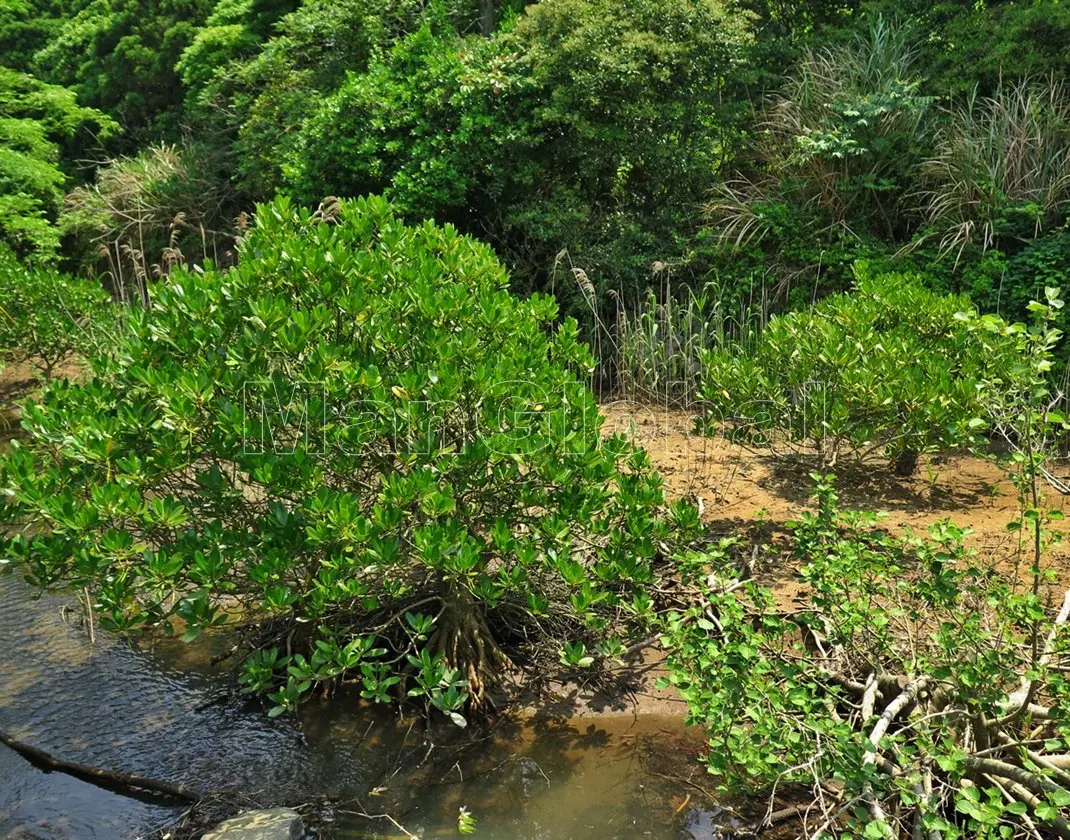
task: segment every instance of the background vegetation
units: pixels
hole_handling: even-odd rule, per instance
[[[552,291],[590,335],[599,311],[638,309],[658,265],[670,268],[681,296],[714,286],[723,308],[732,312],[760,286],[773,307],[797,306],[851,285],[855,259],[905,261],[933,291],[968,293],[980,307],[1020,318],[1029,299],[1062,276],[1052,263],[1062,252],[1068,200],[1066,54],[1070,15],[1058,1],[889,4],[876,0],[831,3],[724,0],[629,1],[411,0],[9,0],[0,11],[6,146],[14,157],[4,168],[4,239],[21,254],[43,249],[75,271],[106,274],[122,289],[182,262],[232,261],[236,220],[280,191],[312,207],[326,197],[383,194],[409,221],[435,217],[490,243],[506,263],[519,291]],[[556,271],[562,252],[585,273],[593,299]],[[1049,266],[1043,281],[1034,280],[1038,263]]]

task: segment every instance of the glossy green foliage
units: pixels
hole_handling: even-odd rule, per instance
[[[102,113],[79,105],[72,91],[58,86],[45,84],[34,77],[0,66],[0,242],[12,247],[20,254],[51,255],[59,246],[59,236],[54,223],[67,181],[62,152],[65,144],[77,138],[84,144],[95,134],[105,137],[115,129],[115,124]]]
[[[128,138],[178,131],[183,94],[175,68],[177,61],[212,8],[211,0],[91,0],[68,10],[58,31],[34,57],[35,72],[48,81],[69,86],[76,90],[81,102],[107,112],[121,123]]]
[[[110,339],[116,327],[118,314],[107,293],[97,281],[69,275],[50,268],[24,264],[7,248],[0,246],[0,363],[28,363],[45,376],[52,376],[57,366],[80,355],[89,353]]]
[[[969,531],[944,520],[924,534],[889,535],[873,513],[840,513],[831,476],[816,475],[818,505],[793,524],[785,560],[797,568],[809,595],[804,611],[777,601],[776,593],[748,580],[734,592],[711,591],[704,604],[668,619],[670,679],[688,701],[691,722],[708,730],[708,769],[726,792],[812,789],[817,823],[835,814],[836,835],[814,832],[820,836],[887,838],[934,832],[947,839],[1031,837],[1030,825],[1059,823],[1070,803],[1065,774],[1047,764],[1043,753],[1063,753],[1070,737],[1067,681],[1054,662],[1036,666],[1029,656],[1029,627],[1062,651],[1068,637],[1038,597],[983,560],[967,544]],[[1052,715],[1034,741],[1026,734],[1040,723],[1028,715],[1019,721],[1004,711],[1024,680],[1034,680]],[[1006,772],[1011,763],[1023,767],[1038,796],[1027,801],[1002,796],[998,781],[978,770],[993,753],[1001,756],[994,772]],[[962,720],[985,720],[1009,728],[996,743],[1012,745],[1004,752],[963,737]],[[836,800],[822,814],[822,785],[835,779]],[[917,690],[896,708],[891,704],[910,687]],[[877,726],[883,716],[892,726]]]
[[[911,472],[916,454],[951,447],[970,440],[970,421],[980,414],[976,385],[989,369],[1002,363],[983,351],[955,316],[972,308],[967,298],[935,295],[915,276],[892,274],[870,276],[865,264],[858,267],[858,282],[854,291],[830,296],[811,309],[773,318],[751,350],[718,349],[705,354],[702,396],[707,406],[706,428],[769,443],[787,440],[810,443],[834,461],[842,449],[861,455],[881,448],[904,472]]]
[[[450,712],[496,677],[502,661],[495,638],[504,628],[539,635],[539,617],[554,616],[555,626],[596,634],[650,607],[642,592],[675,520],[696,525],[683,506],[663,518],[661,485],[646,456],[617,437],[601,441],[597,405],[581,379],[593,362],[572,321],[553,327],[555,302],[541,295],[522,301],[508,293],[506,272],[488,248],[444,226],[402,224],[381,198],[335,204],[316,215],[279,200],[260,209],[232,270],[175,271],[155,289],[151,310],[133,313],[118,349],[97,361],[97,377],[83,384],[56,383],[23,411],[28,437],[3,461],[4,518],[28,526],[8,546],[35,582],[90,586],[102,624],[118,631],[158,625],[193,637],[237,611],[264,629],[243,679],[255,691],[279,685],[276,707],[291,708],[312,686],[355,671],[374,700],[387,700],[405,655],[430,675],[421,697]],[[293,660],[277,649],[280,636],[292,632]]]

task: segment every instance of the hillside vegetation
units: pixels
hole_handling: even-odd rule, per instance
[[[22,426],[0,457],[1,571],[16,570],[38,587],[76,587],[103,628],[127,635],[228,633],[235,684],[277,716],[351,684],[365,700],[443,715],[461,727],[510,701],[511,685],[560,677],[596,680],[653,645],[666,651],[668,675],[709,737],[708,767],[725,791],[770,797],[762,823],[801,837],[1070,838],[1070,596],[1052,555],[1067,440],[1064,288],[1070,283],[1070,5],[1056,0],[905,0],[5,0],[0,10],[0,360],[30,383],[4,407]],[[724,523],[696,494],[669,495],[644,449],[604,428],[595,392],[687,410],[697,432],[807,465],[817,507],[791,522]],[[834,473],[860,470],[905,483],[952,452],[990,459],[1015,489],[1013,570],[948,519],[924,534],[884,528],[874,512],[844,509]],[[786,570],[800,599],[785,606],[757,573],[772,564]]]

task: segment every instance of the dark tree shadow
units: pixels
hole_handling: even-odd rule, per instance
[[[809,504],[814,488],[811,472],[835,473],[841,506],[848,509],[890,509],[912,512],[966,508],[979,504],[992,495],[992,484],[976,477],[966,484],[930,481],[923,466],[910,477],[897,476],[886,462],[875,459],[864,461],[845,461],[832,468],[822,464],[819,456],[807,454],[762,455],[757,458],[767,468],[767,477],[758,481],[759,486],[787,501],[802,505]],[[928,462],[938,464],[942,478],[954,471],[954,458],[939,458]]]

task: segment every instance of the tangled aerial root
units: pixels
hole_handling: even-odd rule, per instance
[[[478,708],[487,700],[487,691],[499,683],[504,672],[514,667],[512,661],[497,643],[482,612],[474,604],[462,602],[448,604],[444,612],[437,632],[432,642],[432,651],[443,654],[450,667],[460,670],[467,680],[470,700],[473,707]]]

